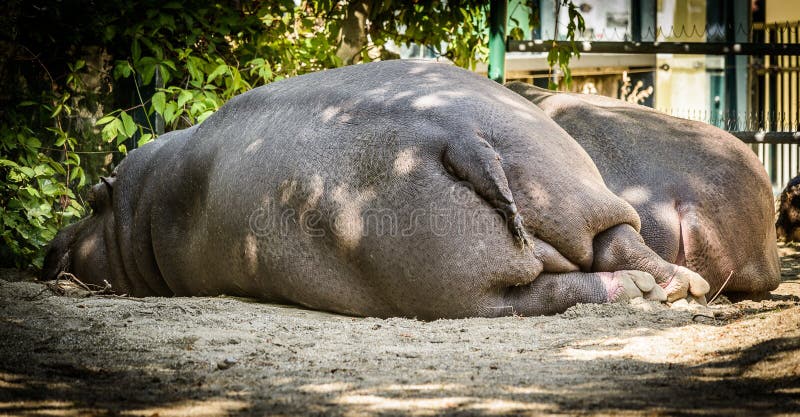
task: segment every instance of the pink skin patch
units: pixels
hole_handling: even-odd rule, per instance
[[[610,303],[618,299],[620,295],[624,292],[624,288],[621,282],[615,277],[615,273],[607,272],[597,272],[596,274],[600,277],[605,287],[607,294],[607,299]]]
[[[672,294],[678,291],[678,289],[685,284],[680,281],[675,279],[678,271],[677,267],[668,280],[663,283],[658,284],[663,288],[668,295]]]

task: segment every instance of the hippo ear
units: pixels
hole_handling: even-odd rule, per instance
[[[101,181],[107,186],[109,190],[110,195],[112,190],[113,192],[113,184],[114,184],[116,180],[116,176],[112,174],[112,176],[108,177],[100,177]]]
[[[115,181],[115,177],[100,177],[101,181],[90,189],[87,199],[94,212],[99,212],[111,204],[111,198],[113,194],[113,185]]]

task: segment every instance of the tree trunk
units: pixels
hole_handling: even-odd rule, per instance
[[[339,38],[339,47],[337,51],[337,56],[342,60],[344,65],[350,65],[361,61],[361,53],[367,45],[367,21],[371,7],[371,0],[356,0],[348,3],[347,12],[340,31]]]

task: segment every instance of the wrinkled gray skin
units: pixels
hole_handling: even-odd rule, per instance
[[[273,83],[234,98],[202,124],[169,134],[129,154],[113,177],[95,186],[92,193],[93,215],[59,232],[46,257],[43,278],[53,278],[63,269],[94,285],[108,279],[116,292],[134,295],[206,295],[225,294],[296,303],[316,309],[363,316],[414,316],[424,319],[448,317],[549,314],[561,311],[579,302],[607,302],[638,296],[664,300],[665,294],[653,279],[664,282],[676,273],[684,277],[683,293],[689,290],[700,296],[708,290],[700,277],[662,261],[640,241],[638,216],[633,208],[606,188],[596,166],[578,144],[534,105],[504,87],[472,73],[451,66],[415,61],[387,61],[320,72]],[[612,258],[618,267],[608,272],[591,272],[597,254]],[[608,245],[626,241],[625,248]]]
[[[731,277],[724,289],[724,293],[742,296],[762,295],[778,286],[780,275],[775,233],[773,200],[770,183],[762,166],[752,151],[739,140],[721,129],[706,124],[668,116],[643,106],[601,96],[553,92],[516,81],[506,86],[533,102],[570,134],[592,157],[608,187],[635,208],[642,221],[641,234],[648,246],[664,259],[697,272],[709,282],[712,295]],[[595,270],[607,267],[608,260],[595,257]]]

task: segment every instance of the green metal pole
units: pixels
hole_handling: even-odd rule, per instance
[[[505,64],[506,42],[507,0],[492,0],[490,4],[489,21],[490,19],[489,55],[488,74],[489,78],[499,83],[504,83],[505,79]]]

